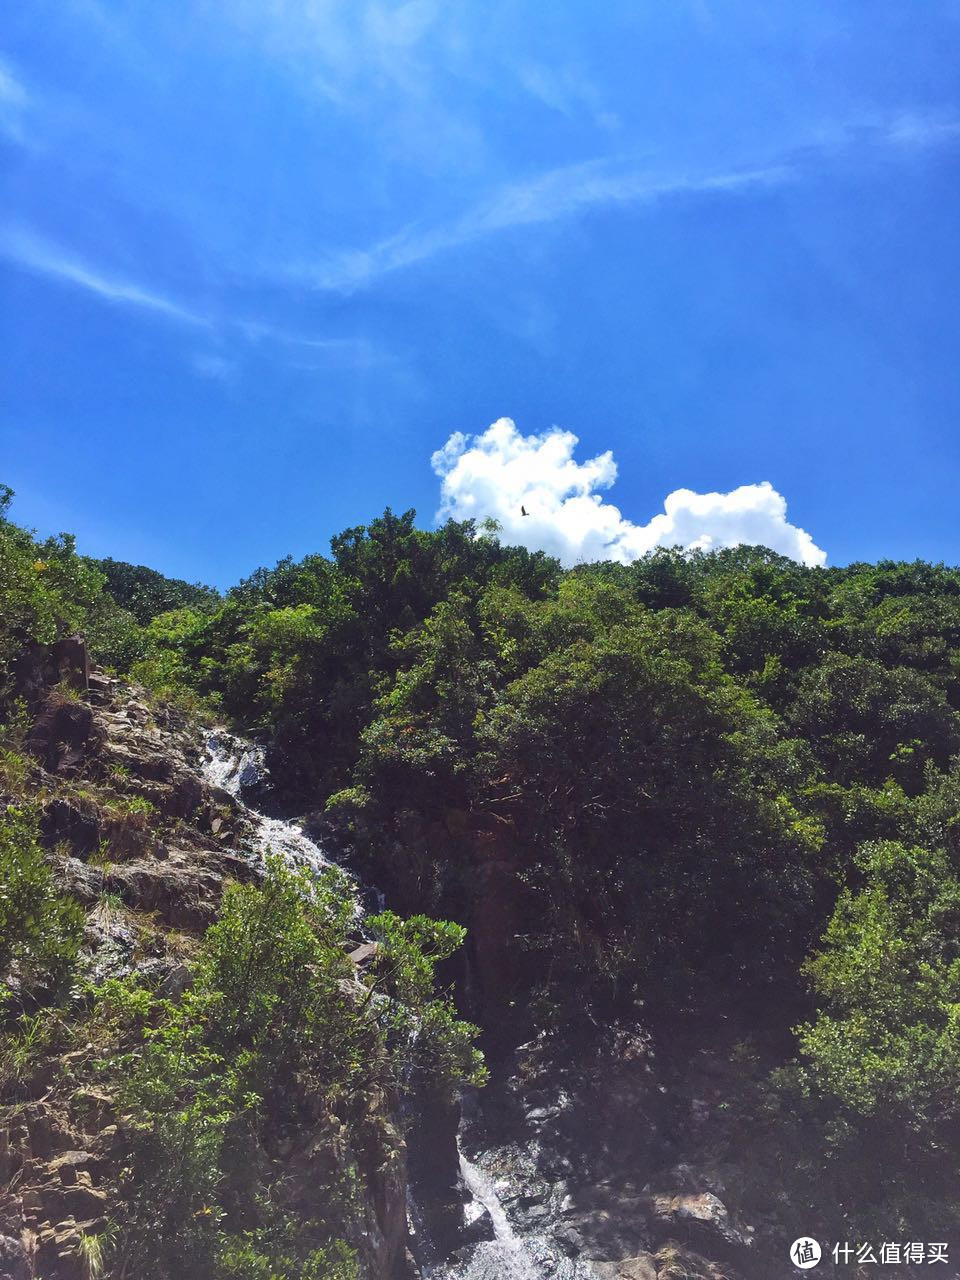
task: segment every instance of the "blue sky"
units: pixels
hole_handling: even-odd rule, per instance
[[[325,548],[332,532],[411,505],[429,527],[438,510],[499,516],[506,531],[578,560],[614,546],[622,559],[667,536],[713,546],[769,528],[792,555],[801,529],[835,563],[889,556],[960,561],[960,368],[956,303],[960,293],[960,3],[956,0],[803,0],[632,0],[546,5],[505,0],[182,0],[35,0],[7,11],[0,36],[0,339],[0,477],[17,490],[16,517],[42,531],[75,530],[82,548],[226,586],[261,563]],[[512,521],[518,500],[532,500],[532,522]]]

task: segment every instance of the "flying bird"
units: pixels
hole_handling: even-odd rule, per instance
[[[524,516],[528,516],[529,514],[524,505],[521,505],[521,515]]]

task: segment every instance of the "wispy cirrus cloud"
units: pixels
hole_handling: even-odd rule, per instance
[[[616,113],[605,106],[602,96],[593,82],[570,67],[557,67],[538,62],[528,62],[519,67],[517,73],[520,84],[524,91],[544,106],[569,119],[584,113],[600,128],[610,131],[619,127],[620,121]]]
[[[85,292],[104,304],[132,309],[193,331],[215,345],[213,350],[201,349],[187,357],[195,375],[226,387],[234,386],[241,372],[243,351],[268,346],[270,358],[292,369],[319,372],[335,364],[360,370],[396,361],[364,336],[329,336],[300,333],[269,321],[232,315],[215,316],[175,301],[160,291],[120,276],[25,228],[0,225],[0,258],[20,269]],[[302,353],[306,353],[312,363],[304,365]]]
[[[252,347],[265,342],[288,348],[307,350],[318,355],[344,356],[358,363],[373,363],[377,353],[369,340],[361,336],[329,336],[302,334],[268,321],[234,316],[217,317],[173,300],[161,291],[120,276],[75,254],[70,250],[23,226],[0,226],[0,258],[23,270],[87,292],[105,303],[138,309],[191,328],[234,333]],[[206,376],[222,380],[233,366],[219,355],[200,354],[193,362],[196,370]]]
[[[960,138],[960,120],[956,116],[942,115],[931,116],[910,112],[904,112],[896,117],[886,128],[886,138],[891,144],[904,147],[921,148],[940,146]]]
[[[9,140],[21,144],[25,141],[24,116],[31,99],[24,86],[7,63],[0,59],[0,133]]]
[[[731,193],[745,188],[779,184],[790,179],[791,169],[782,164],[701,175],[657,176],[643,170],[619,168],[602,161],[553,169],[531,180],[507,186],[454,221],[429,228],[410,227],[365,249],[345,251],[314,264],[297,264],[285,273],[318,289],[347,291],[367,284],[388,273],[426,260],[438,254],[513,228],[553,222],[594,208],[631,203],[652,203],[689,193]]]
[[[865,145],[876,147],[925,148],[946,145],[960,138],[960,117],[903,112],[885,120],[855,121],[824,127],[811,140],[794,145],[769,161],[712,171],[677,171],[665,174],[621,160],[596,160],[552,169],[527,180],[506,185],[456,218],[430,226],[410,225],[366,248],[342,250],[310,263],[300,262],[284,269],[282,274],[315,289],[346,292],[363,287],[383,276],[498,233],[525,226],[551,223],[596,209],[621,205],[653,205],[684,196],[730,196],[797,180],[819,158]]]
[[[227,385],[233,382],[238,372],[237,364],[223,356],[209,353],[203,352],[194,355],[191,361],[192,368],[200,377]]]
[[[0,256],[23,270],[51,278],[93,294],[108,302],[152,312],[180,324],[206,327],[211,323],[208,318],[158,293],[93,266],[62,247],[25,228],[9,226],[0,229]]]

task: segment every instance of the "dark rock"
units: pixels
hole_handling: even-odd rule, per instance
[[[461,1109],[443,1090],[419,1090],[414,1102],[418,1120],[409,1133],[409,1162],[427,1232],[442,1253],[447,1253],[459,1245],[463,1221],[463,1203],[457,1135]]]
[[[105,1212],[108,1198],[106,1192],[91,1186],[77,1185],[66,1188],[62,1193],[62,1199],[68,1213],[79,1219],[97,1218]]]
[[[81,855],[92,853],[98,846],[101,834],[99,820],[95,814],[85,812],[68,800],[57,799],[50,802],[43,808],[40,823],[41,836],[45,844],[50,847],[63,843],[68,844],[75,853]]]
[[[249,879],[252,873],[249,864],[242,859],[221,851],[171,851],[166,860],[140,859],[112,867],[103,880],[107,891],[119,893],[125,902],[137,910],[157,912],[171,926],[201,931],[211,921],[228,878]]]
[[[721,1264],[707,1259],[673,1241],[668,1241],[655,1255],[657,1280],[740,1280],[739,1275],[726,1264]]]
[[[173,967],[159,985],[159,994],[168,999],[177,999],[191,986],[193,976],[191,968],[187,964],[180,963]]]
[[[71,1147],[73,1143],[59,1118],[49,1110],[45,1103],[31,1103],[24,1110],[24,1116],[29,1136],[29,1149],[35,1157],[44,1158]]]
[[[568,1224],[562,1226],[554,1232],[554,1238],[569,1255],[574,1256],[582,1251],[585,1242],[583,1236],[574,1226]]]
[[[61,681],[77,691],[86,691],[90,676],[90,665],[85,643],[81,636],[72,636],[51,645],[32,645],[27,647],[13,666],[13,686],[15,695],[24,697],[31,708],[42,701],[51,687]]]
[[[518,1222],[524,1229],[533,1231],[542,1230],[551,1216],[549,1208],[545,1205],[534,1205],[526,1209],[519,1209],[516,1214]]]
[[[586,1258],[607,1260],[641,1255],[651,1244],[646,1215],[647,1205],[644,1199],[630,1192],[613,1187],[600,1185],[583,1187],[565,1198],[562,1209],[568,1228],[576,1232],[582,1239],[581,1250]]]
[[[91,865],[73,857],[68,857],[55,864],[56,876],[62,888],[87,906],[93,905],[103,892],[104,873],[102,869]]]
[[[60,680],[79,691],[86,691],[89,685],[91,666],[85,640],[80,634],[61,639],[54,647],[54,659]]]
[[[360,945],[348,954],[348,958],[355,966],[359,967],[368,963],[376,956],[380,949],[379,943],[374,942],[368,942]]]
[[[725,1205],[711,1192],[691,1193],[672,1196],[664,1195],[654,1196],[651,1203],[652,1223],[655,1231],[661,1235],[679,1235],[693,1242],[702,1242],[727,1254],[731,1250],[741,1250],[750,1246],[750,1236],[736,1228]]]
[[[31,1259],[23,1242],[7,1235],[0,1235],[0,1277],[4,1280],[32,1280],[34,1273]]]
[[[86,704],[73,700],[53,690],[46,697],[27,737],[25,744],[27,751],[37,759],[47,771],[68,774],[75,771],[87,754],[97,743],[100,736],[96,728],[92,709]]]
[[[465,1224],[462,1234],[462,1239],[465,1244],[476,1244],[495,1239],[495,1227],[488,1209],[484,1209],[480,1214]]]

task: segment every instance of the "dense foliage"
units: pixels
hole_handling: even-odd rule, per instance
[[[78,905],[57,893],[39,841],[35,813],[9,804],[0,815],[0,1003],[9,992],[2,980],[14,976],[20,997],[29,999],[37,987],[56,990],[70,974],[76,959],[82,930],[83,914]]]
[[[794,1060],[757,1090],[753,1122],[789,1160],[797,1204],[841,1206],[844,1224],[908,1220],[921,1174],[929,1219],[947,1222],[958,1209],[960,1054],[960,570],[918,562],[808,569],[760,547],[691,554],[659,549],[632,565],[596,564],[565,572],[546,555],[500,546],[494,529],[450,522],[432,534],[391,512],[333,540],[331,553],[258,571],[220,599],[178,590],[131,594],[131,574],[98,575],[63,541],[40,545],[9,524],[1,525],[4,610],[0,660],[9,665],[20,645],[103,616],[103,595],[134,619],[126,634],[133,670],[165,695],[204,700],[268,742],[276,770],[304,806],[323,807],[356,865],[373,870],[394,904],[469,922],[482,852],[494,847],[514,894],[513,945],[523,954],[501,996],[560,1018],[593,1011],[670,1008],[705,1017],[718,1002],[749,1024],[795,1031]],[[418,991],[417,963],[398,962],[391,992]],[[230,1024],[238,1035],[251,1006],[230,996]],[[398,937],[397,921],[383,917],[384,938]],[[390,1045],[404,1041],[396,1026],[384,1031]]]
[[[273,860],[263,885],[235,885],[227,891],[219,919],[205,934],[190,988],[178,999],[163,998],[133,978],[109,983],[95,992],[94,1022],[113,1023],[108,1040],[121,1047],[100,1065],[100,1079],[118,1086],[120,1099],[135,1120],[120,1192],[125,1211],[115,1249],[127,1270],[183,1280],[188,1277],[287,1280],[308,1276],[347,1280],[355,1273],[340,1236],[350,1217],[358,1153],[343,1149],[320,1170],[311,1165],[309,1219],[303,1218],[303,1204],[285,1201],[283,1184],[269,1177],[269,1154],[320,1112],[335,1153],[337,1136],[376,1126],[377,1098],[385,1086],[400,1089],[411,1070],[429,1070],[445,1080],[479,1079],[479,1061],[471,1043],[474,1029],[457,1020],[447,999],[434,996],[433,955],[413,921],[400,927],[398,939],[384,942],[375,967],[359,977],[342,949],[355,907],[339,876],[319,881]],[[395,986],[394,971],[416,966],[423,981]],[[373,998],[390,988],[391,999]],[[429,921],[431,934],[445,928]]]

